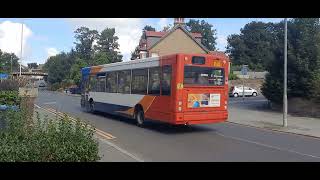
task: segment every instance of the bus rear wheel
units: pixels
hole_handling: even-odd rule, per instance
[[[142,127],[144,125],[145,119],[143,110],[140,109],[136,111],[135,117],[137,125],[137,126]]]
[[[94,103],[92,99],[91,99],[85,104],[87,104],[86,107],[87,112],[91,113],[94,112]]]

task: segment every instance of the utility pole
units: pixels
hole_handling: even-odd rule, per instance
[[[23,20],[22,23],[20,24],[22,24],[21,39],[21,45],[20,60],[20,73],[19,74],[21,78],[22,63],[22,61],[23,49],[22,51],[23,47]]]
[[[286,127],[287,127],[287,114],[288,110],[287,99],[287,19],[286,17],[284,21],[285,25],[284,44],[284,86],[283,103],[283,126]]]
[[[12,71],[12,61],[13,55],[11,55],[11,64],[10,68],[11,76],[13,72]]]

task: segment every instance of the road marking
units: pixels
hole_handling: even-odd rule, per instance
[[[116,145],[115,144],[104,139],[102,139],[103,142],[114,148],[118,150],[122,153],[126,155],[139,162],[143,162],[145,161],[141,159],[132,154]]]
[[[228,136],[220,133],[216,133],[216,134],[226,138],[228,138],[240,141],[254,144],[259,145],[261,146],[270,148],[282,151],[284,151],[297,154],[304,156],[306,156],[314,158],[320,159],[320,157],[318,156],[308,154],[304,153],[303,153],[289,149],[282,148],[274,146],[261,143],[245,139],[231,136]]]
[[[45,102],[47,103],[42,103],[45,105],[56,104],[56,102]]]
[[[57,110],[50,108],[44,108],[39,106],[35,104],[36,107],[39,108],[40,108],[54,115],[56,115],[60,117],[60,118],[64,118],[65,116],[66,114],[72,122],[77,122],[78,120],[65,113],[58,112]],[[112,139],[116,138],[116,137],[99,129],[95,128],[94,128],[96,132],[96,134],[103,137],[104,138],[108,139]],[[88,124],[88,126],[92,127],[92,126]]]

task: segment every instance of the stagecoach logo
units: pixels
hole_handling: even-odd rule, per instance
[[[177,86],[177,88],[178,90],[183,89],[183,84],[182,83],[178,83]]]
[[[207,93],[203,94],[188,94],[188,108],[192,108],[207,107],[220,107],[220,94],[212,94]]]

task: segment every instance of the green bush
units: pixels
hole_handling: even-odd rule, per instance
[[[40,118],[37,114],[37,120],[30,124],[26,119],[23,112],[13,112],[10,111],[0,114],[0,119],[6,119],[6,129],[0,132],[0,162],[26,162],[24,161],[32,162],[91,162],[99,160],[98,151],[98,144],[93,137],[94,129],[90,128],[85,124],[79,121],[79,120],[75,123],[66,116],[61,120],[44,118]]]
[[[19,105],[20,103],[20,97],[18,95],[18,91],[0,91],[0,105],[11,105],[9,106],[15,105]]]
[[[229,76],[229,80],[235,80],[239,79],[237,75],[232,73],[230,73]]]
[[[55,91],[59,89],[60,87],[61,89],[61,84],[59,83],[54,83],[55,84],[51,84],[49,87],[49,88],[51,91]]]

